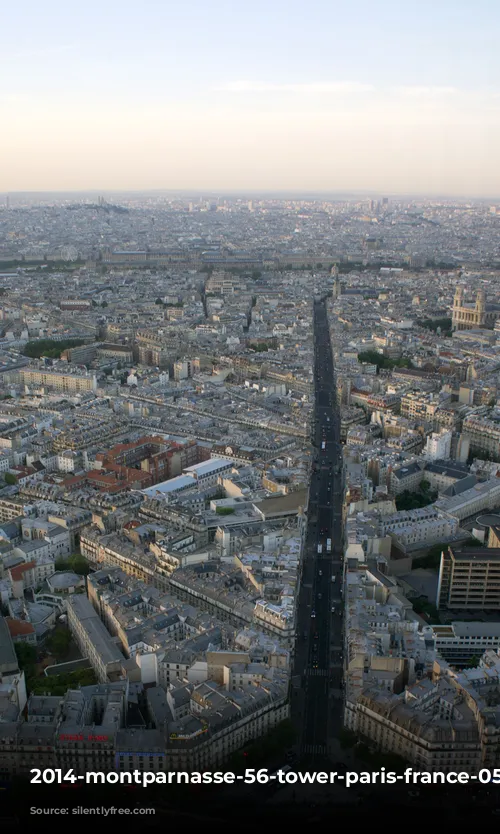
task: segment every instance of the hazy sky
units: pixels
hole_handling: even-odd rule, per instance
[[[499,131],[500,123],[499,0],[301,0],[188,0],[105,0],[59,1],[20,0],[4,4],[0,17],[0,190],[143,189],[250,189],[359,190],[500,196]]]

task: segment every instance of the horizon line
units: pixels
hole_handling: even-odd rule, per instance
[[[400,191],[368,189],[351,189],[261,188],[218,188],[214,187],[164,188],[117,188],[94,187],[90,188],[34,189],[9,189],[0,191],[4,197],[16,195],[34,195],[97,194],[101,195],[105,192],[117,194],[202,194],[221,195],[225,194],[240,195],[250,194],[317,195],[362,195],[371,196],[378,195],[390,198],[412,197],[443,198],[458,198],[484,200],[488,199],[500,200],[500,194],[493,195],[492,193],[478,194],[458,192],[454,193],[439,191],[416,191],[408,190]]]

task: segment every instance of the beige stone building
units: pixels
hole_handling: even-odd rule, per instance
[[[500,305],[492,304],[487,304],[484,289],[477,292],[475,303],[465,302],[463,287],[458,286],[456,290],[454,298],[452,313],[452,318],[453,330],[488,329],[494,328],[496,320],[500,318]]]

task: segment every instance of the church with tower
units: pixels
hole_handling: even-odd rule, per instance
[[[467,302],[464,297],[464,291],[463,287],[457,287],[454,298],[452,313],[452,320],[453,330],[493,329],[497,320],[500,319],[500,305],[487,303],[486,298],[485,291],[481,289],[477,292],[475,302]]]

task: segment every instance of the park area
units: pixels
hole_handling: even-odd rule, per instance
[[[64,695],[68,688],[75,688],[96,683],[95,675],[89,664],[84,663],[78,648],[74,642],[68,627],[59,623],[42,645],[37,647],[24,643],[14,643],[20,668],[25,672],[27,694]],[[69,664],[60,670],[51,668],[58,664]]]

